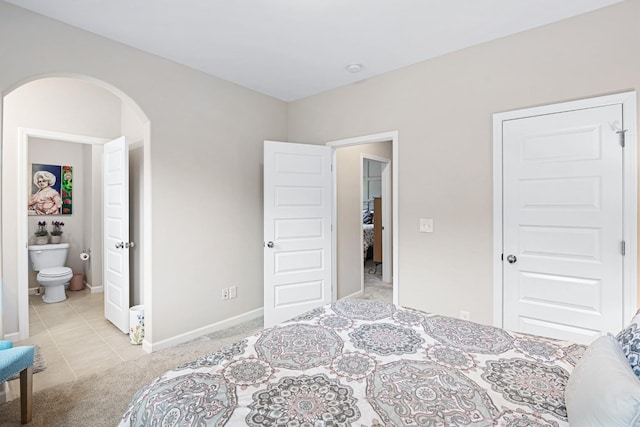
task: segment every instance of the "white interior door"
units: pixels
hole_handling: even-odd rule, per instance
[[[129,324],[129,199],[128,151],[125,136],[104,144],[103,186],[104,202],[104,216],[103,220],[104,234],[104,275],[103,279],[104,287],[104,309],[106,318],[123,332],[128,334]]]
[[[622,125],[622,105],[618,104],[503,121],[503,287],[503,311],[504,327],[511,330],[549,336],[588,344],[603,332],[616,332],[623,327],[623,256],[621,248],[623,237],[623,152],[615,126]]]
[[[393,222],[391,218],[392,195],[391,177],[390,168],[391,162],[387,161],[383,166],[382,173],[382,187],[381,191],[382,201],[382,219],[383,223],[382,232],[383,257],[384,263],[382,273],[382,280],[386,283],[392,283],[393,258],[391,241],[392,243]]]
[[[331,226],[332,205],[331,148],[326,146],[265,141],[264,148],[264,326],[269,327],[312,309],[331,302],[332,253]]]

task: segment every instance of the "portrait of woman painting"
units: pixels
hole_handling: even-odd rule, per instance
[[[28,201],[28,215],[51,215],[72,214],[72,167],[68,166],[62,166],[38,164],[32,164],[32,189]]]

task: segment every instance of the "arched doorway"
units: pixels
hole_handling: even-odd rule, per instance
[[[150,204],[142,201],[150,197],[150,180],[149,167],[142,167],[149,164],[150,123],[147,117],[130,97],[108,83],[90,77],[73,75],[53,75],[45,77],[41,76],[19,83],[3,94],[2,171],[2,249],[3,335],[11,340],[25,339],[28,335],[28,284],[26,247],[30,234],[26,217],[26,206],[16,203],[27,189],[24,177],[28,174],[26,157],[28,140],[33,137],[42,137],[87,144],[103,139],[108,139],[124,134],[130,134],[131,148],[138,150],[139,177],[137,197],[141,199],[134,214],[139,252],[134,262],[139,296],[145,295],[150,299]],[[88,226],[90,237],[82,242],[89,242],[90,247],[98,248],[102,227],[95,219],[92,226]],[[150,316],[151,306],[146,309],[147,329],[151,328]],[[95,263],[101,265],[101,250],[95,250]],[[94,277],[102,276],[101,272],[96,271]],[[73,141],[75,135],[83,141]]]

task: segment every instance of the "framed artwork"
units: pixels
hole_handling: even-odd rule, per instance
[[[32,181],[31,190],[28,200],[28,215],[68,215],[72,214],[72,182],[73,175],[71,166],[66,166],[39,164],[31,164],[31,175]]]

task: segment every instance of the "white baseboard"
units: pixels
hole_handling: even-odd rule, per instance
[[[103,293],[104,291],[104,290],[103,286],[93,286],[86,282],[84,282],[86,287],[90,289],[90,293]]]
[[[20,341],[20,333],[18,332],[13,332],[15,333],[11,333],[5,334],[3,339],[6,340],[14,342]]]
[[[154,343],[150,343],[145,338],[143,341],[143,350],[149,353],[150,352],[156,351],[175,346],[182,343],[195,339],[199,337],[219,331],[239,324],[247,321],[256,319],[264,315],[263,307],[255,310],[200,328]]]
[[[358,299],[364,296],[364,292],[365,291],[361,290],[354,293],[340,299]]]

